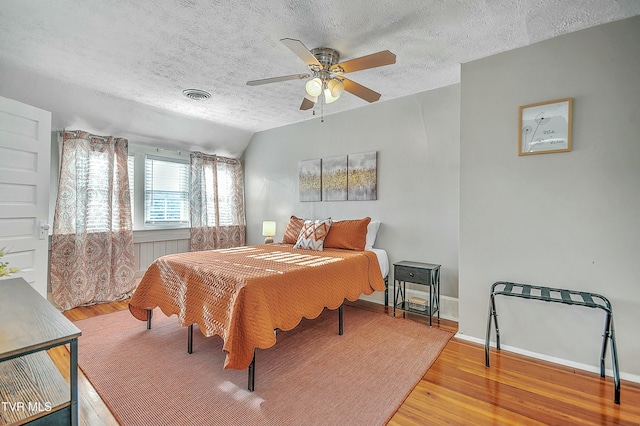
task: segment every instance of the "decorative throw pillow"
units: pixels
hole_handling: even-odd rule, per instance
[[[305,221],[294,248],[321,251],[323,250],[323,244],[333,221],[329,218],[324,220],[307,220]]]
[[[332,222],[330,229],[324,243],[324,248],[335,248],[362,251],[365,249],[366,238],[368,226],[371,220],[370,216],[357,220],[345,220]]]
[[[283,237],[282,243],[287,244],[296,244],[302,228],[304,224],[305,220],[292,215],[286,228]]]
[[[372,221],[368,224],[367,231],[365,249],[366,250],[370,250],[372,249],[376,239],[377,233],[381,223],[380,221]]]

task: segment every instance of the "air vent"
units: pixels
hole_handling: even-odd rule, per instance
[[[187,97],[193,100],[200,101],[208,99],[211,97],[211,94],[205,91],[197,89],[187,89],[182,92],[186,97]]]

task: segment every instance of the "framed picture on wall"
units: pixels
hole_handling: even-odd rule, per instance
[[[572,111],[572,98],[567,98],[556,100],[520,106],[519,123],[519,138],[518,155],[528,155],[571,151]]]
[[[299,200],[304,202],[311,201],[321,201],[321,159],[316,159],[312,160],[299,161]]]
[[[347,200],[347,167],[348,163],[347,156],[340,156],[325,158],[322,159],[322,201],[342,201]]]
[[[377,152],[373,151],[365,153],[348,155],[348,189],[347,200],[377,200]]]

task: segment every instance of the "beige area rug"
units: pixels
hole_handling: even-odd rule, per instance
[[[167,317],[156,308],[151,331],[146,329],[146,323],[136,320],[127,310],[75,322],[82,332],[79,342],[79,365],[120,422],[126,425],[383,425],[388,421],[435,360],[451,337],[451,333],[408,320],[344,306],[344,335],[339,337],[337,311],[325,311],[315,320],[303,320],[293,331],[278,332],[276,345],[266,350],[257,350],[255,392],[247,392],[247,371],[223,370],[224,355],[219,337],[206,338],[194,327],[194,353],[187,354],[187,328],[178,325],[176,316]]]

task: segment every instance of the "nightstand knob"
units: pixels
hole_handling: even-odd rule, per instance
[[[410,277],[414,277],[414,273],[412,272],[410,272],[409,275]]]

